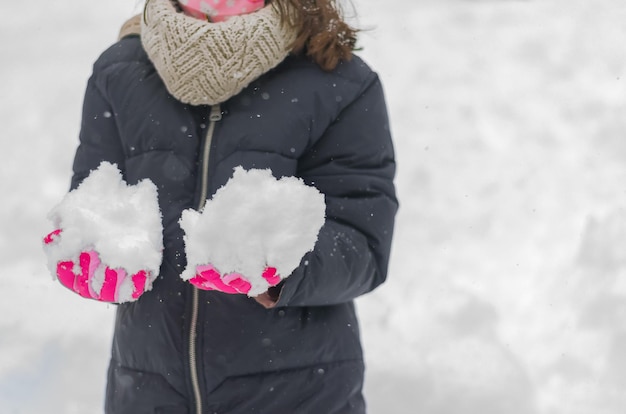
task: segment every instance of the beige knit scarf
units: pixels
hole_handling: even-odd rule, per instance
[[[171,0],[148,0],[141,24],[141,41],[149,57],[170,93],[180,101],[193,105],[211,105],[223,102],[237,94],[250,83],[282,62],[290,51],[289,47],[296,37],[295,30],[282,24],[278,12],[269,6],[250,14],[235,16],[224,22],[212,23],[193,18],[178,12]]]

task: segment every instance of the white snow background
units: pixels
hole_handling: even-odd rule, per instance
[[[389,279],[383,288],[359,301],[368,367],[366,389],[371,413],[486,414],[618,414],[626,408],[626,139],[626,3],[622,0],[398,0],[391,2],[355,0],[360,25],[373,28],[362,35],[363,56],[379,72],[385,84],[398,156],[398,189],[401,202]],[[120,24],[137,9],[134,0],[5,2],[0,3],[0,57],[1,182],[0,291],[0,412],[8,414],[101,413],[114,306],[81,299],[50,280],[39,240],[51,230],[45,215],[66,193],[79,126],[82,97],[93,60],[115,39]]]

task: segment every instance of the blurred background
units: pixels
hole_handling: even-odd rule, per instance
[[[397,185],[401,204],[388,283],[358,302],[368,366],[366,390],[371,413],[486,414],[619,414],[626,407],[626,72],[626,2],[619,0],[398,0],[390,2],[355,0],[345,11],[353,23],[366,30],[361,35],[362,56],[379,73],[385,85],[398,159]],[[101,413],[114,307],[77,299],[52,281],[47,272],[39,238],[51,229],[45,215],[67,191],[79,126],[83,90],[96,57],[115,40],[123,20],[140,10],[135,0],[37,2],[1,2],[0,135],[3,151],[0,167],[0,412],[10,414]]]

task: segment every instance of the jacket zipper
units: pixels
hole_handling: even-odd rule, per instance
[[[196,342],[198,314],[199,310],[199,290],[192,286],[192,310],[189,337],[189,359],[192,385],[195,400],[196,414],[202,414],[202,399],[199,382],[198,375]],[[219,104],[211,106],[209,129],[206,135],[203,149],[202,160],[202,168],[201,193],[198,205],[198,211],[202,210],[205,204],[208,191],[208,171],[210,150],[216,123],[222,119],[221,109]]]

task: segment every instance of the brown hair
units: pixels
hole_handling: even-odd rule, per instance
[[[341,60],[349,60],[355,47],[358,30],[347,24],[343,18],[342,11],[335,0],[269,0],[280,12],[283,23],[290,25],[298,30],[296,39],[292,45],[292,53],[304,53],[311,58],[323,69],[329,71],[334,69]]]

